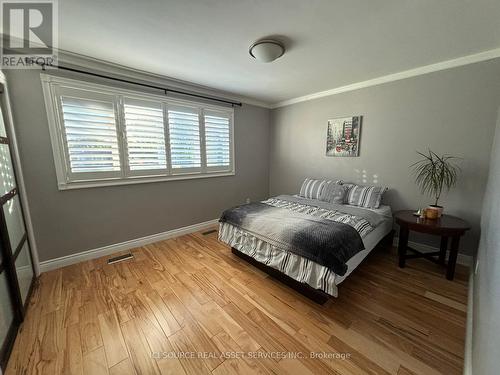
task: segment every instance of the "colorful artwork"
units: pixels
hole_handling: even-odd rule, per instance
[[[336,119],[328,120],[326,156],[345,157],[354,157],[359,156],[359,145],[361,124],[362,116],[356,116],[354,117],[338,118]]]

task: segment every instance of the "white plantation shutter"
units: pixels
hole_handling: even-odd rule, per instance
[[[102,85],[82,82],[70,79],[41,74],[57,177],[58,187],[62,189],[206,177],[211,176],[234,175],[233,112],[231,108],[143,93]]]
[[[172,169],[188,169],[201,168],[200,128],[198,110],[195,108],[174,106],[168,109],[168,116],[171,163]]]
[[[120,172],[120,157],[113,100],[106,101],[61,95],[61,105],[64,122],[64,127],[67,155],[69,162],[70,172],[76,174],[83,173]]]
[[[124,113],[126,137],[128,160],[128,164],[131,171],[152,170],[166,170],[167,164],[163,111],[161,103],[150,102],[125,99],[124,104]]]
[[[205,111],[204,117],[205,135],[206,163],[208,169],[212,168],[227,169],[231,166],[231,143],[232,139],[231,128],[231,115],[227,113],[211,111]]]

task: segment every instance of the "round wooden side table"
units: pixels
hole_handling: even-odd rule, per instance
[[[395,222],[400,226],[398,250],[399,258],[399,267],[404,268],[406,259],[419,258],[425,258],[441,265],[445,265],[445,261],[449,238],[451,238],[451,244],[449,256],[447,264],[446,277],[449,280],[453,280],[458,252],[459,242],[460,238],[466,231],[470,229],[470,225],[465,221],[457,217],[444,214],[440,219],[423,219],[414,215],[414,211],[405,210],[396,212],[394,215]],[[417,232],[441,236],[440,250],[435,252],[424,253],[408,247],[409,230]],[[414,254],[407,255],[408,250]]]

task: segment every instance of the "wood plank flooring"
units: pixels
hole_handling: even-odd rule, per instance
[[[467,270],[459,265],[454,282],[447,281],[441,268],[424,260],[410,260],[404,270],[398,268],[394,249],[376,249],[340,287],[340,298],[330,300],[323,306],[317,305],[259,271],[231,253],[230,248],[218,242],[216,233],[205,235],[197,233],[133,249],[134,260],[108,265],[105,258],[85,262],[42,274],[32,297],[27,315],[16,341],[6,374],[92,374],[273,374],[462,374],[467,294]]]

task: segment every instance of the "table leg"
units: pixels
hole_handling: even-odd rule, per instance
[[[399,239],[398,247],[399,261],[399,267],[401,268],[405,267],[405,261],[408,242],[409,231],[407,227],[400,226]]]
[[[445,264],[445,260],[446,254],[448,247],[448,238],[447,236],[443,236],[441,237],[440,252],[439,257],[438,259],[440,264]]]
[[[449,280],[453,280],[454,276],[455,269],[458,252],[459,242],[460,238],[461,237],[457,236],[452,237],[450,252],[450,255],[448,260],[448,264],[447,268],[446,277]]]

